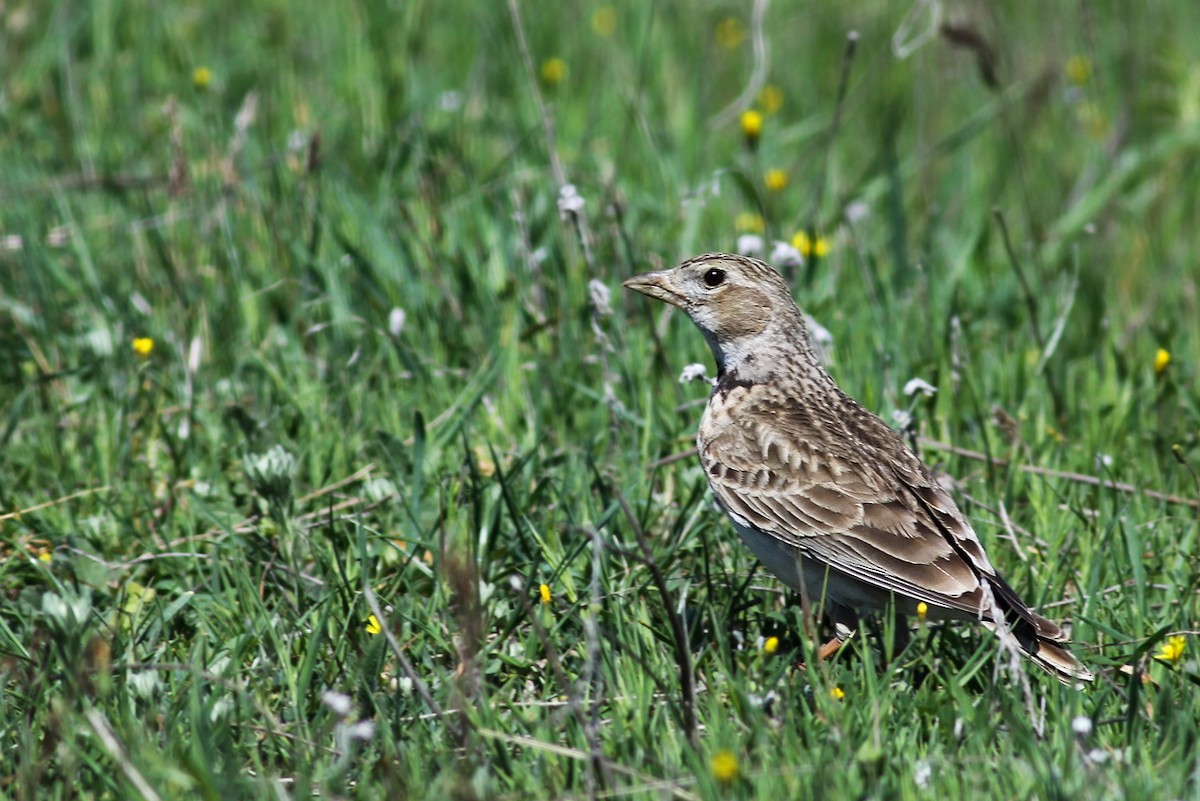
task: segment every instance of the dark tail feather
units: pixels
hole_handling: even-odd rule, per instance
[[[1027,657],[1035,664],[1068,685],[1092,681],[1094,677],[1090,670],[1075,658],[1063,645],[1068,642],[1066,635],[1057,624],[1031,611],[1020,599],[1012,588],[998,576],[989,579],[996,600],[1006,613],[1006,618],[1013,634]]]
[[[1049,640],[1039,639],[1034,642],[1031,648],[1022,643],[1031,661],[1067,685],[1073,685],[1079,682],[1089,682],[1093,680],[1093,674],[1069,652],[1058,644]]]

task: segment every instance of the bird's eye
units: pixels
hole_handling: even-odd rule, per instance
[[[702,278],[707,287],[712,288],[719,286],[724,282],[726,275],[725,271],[716,268],[712,268],[705,272]]]

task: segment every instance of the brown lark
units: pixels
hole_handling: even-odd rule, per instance
[[[624,286],[683,309],[704,335],[717,361],[718,379],[701,420],[697,441],[700,459],[715,497],[750,550],[785,584],[823,606],[836,624],[837,636],[819,652],[830,656],[856,627],[858,612],[888,608],[912,615],[923,602],[930,620],[976,620],[995,632],[998,623],[1012,635],[1027,658],[1067,683],[1092,680],[1092,674],[1063,647],[1067,639],[1059,626],[1033,612],[995,571],[973,529],[931,472],[890,427],[843,392],[816,359],[803,318],[780,274],[760,260],[733,255],[708,253],[673,268],[629,278]]]

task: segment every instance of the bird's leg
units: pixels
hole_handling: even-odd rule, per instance
[[[817,661],[824,661],[832,657],[840,648],[845,641],[835,636],[820,647],[817,652]]]
[[[832,657],[841,648],[844,643],[854,635],[857,625],[857,616],[852,610],[839,606],[834,606],[830,611],[834,622],[835,630],[833,638],[820,647],[817,652],[817,661],[823,661]]]
[[[847,640],[851,638],[855,633],[857,625],[857,616],[852,610],[838,606],[831,606],[829,611],[835,626],[835,632],[833,637],[819,648],[815,655],[817,662],[822,662],[832,658]],[[795,669],[805,669],[806,665],[802,661],[795,665]]]

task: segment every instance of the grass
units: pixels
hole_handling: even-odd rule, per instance
[[[151,4],[99,0],[6,9],[0,120],[0,581],[0,793],[9,798],[707,798],[1183,798],[1197,795],[1197,466],[1200,462],[1200,301],[1197,297],[1200,25],[1188,4],[1165,2],[1140,15],[1111,2],[967,10],[901,60],[891,44],[909,9],[882,3],[768,8],[766,77],[783,99],[750,149],[729,106],[753,81],[755,32],[749,8],[730,3],[518,3],[529,63],[507,3]],[[736,541],[692,459],[666,460],[690,447],[706,388],[676,381],[683,366],[710,358],[688,321],[618,289],[624,276],[707,250],[733,249],[745,213],[760,216],[767,237],[823,236],[831,250],[791,276],[799,302],[833,334],[834,376],[871,410],[912,412],[926,459],[949,477],[997,565],[1026,599],[1071,624],[1077,652],[1101,677],[1084,693],[1003,664],[993,639],[974,627],[918,628],[907,651],[889,654],[891,620],[871,622],[842,657],[799,674],[790,665],[812,651],[799,607]],[[585,200],[579,215],[558,213],[563,179]],[[940,389],[931,399],[905,397],[902,386],[918,375]],[[1186,650],[1174,664],[1151,658],[1180,633]],[[762,175],[783,168],[788,186],[768,193]],[[556,83],[538,77],[551,57],[566,68]],[[852,62],[844,64],[848,31],[860,33]],[[1133,484],[1131,493],[1075,476]],[[367,630],[374,607],[386,634]]]

